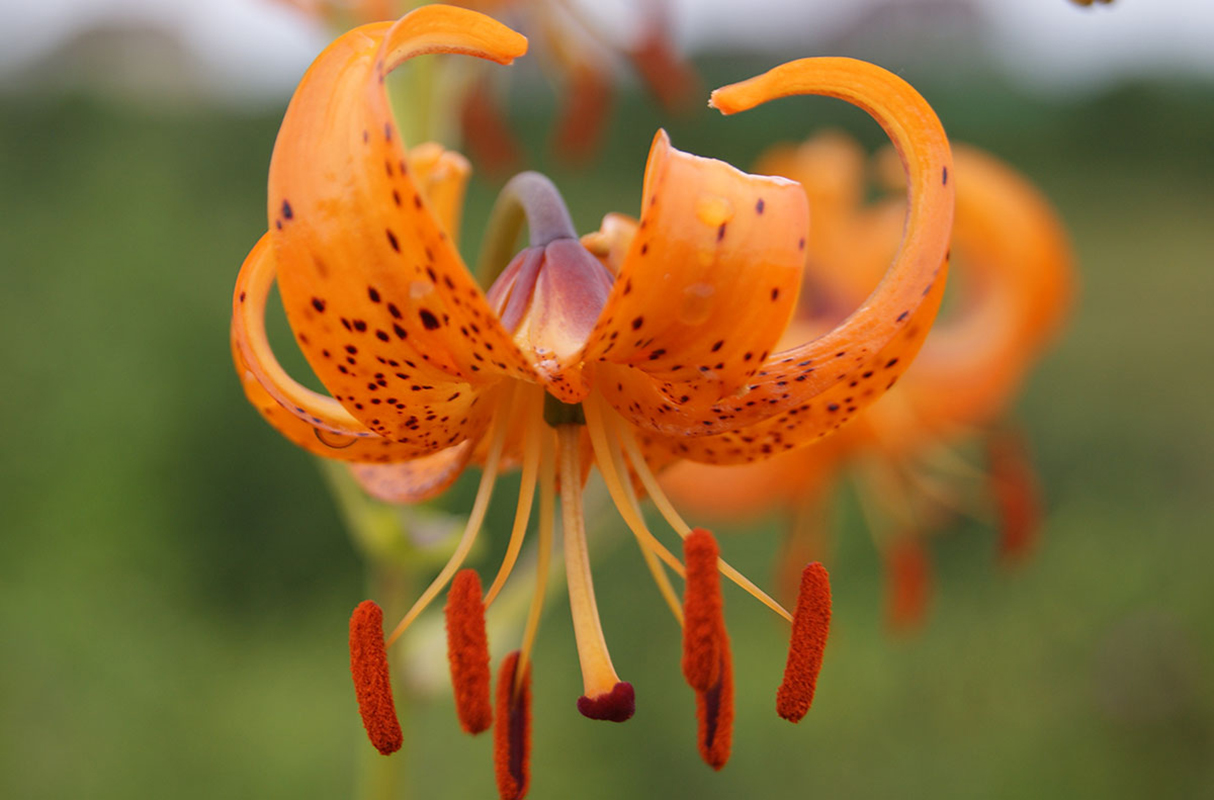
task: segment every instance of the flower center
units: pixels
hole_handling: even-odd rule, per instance
[[[494,278],[486,296],[502,323],[547,383],[573,379],[580,373],[578,359],[601,313],[613,283],[613,276],[581,245],[561,195],[549,179],[536,172],[524,172],[509,181],[503,189],[493,213],[480,271],[483,279]],[[529,246],[520,251],[498,275],[498,263],[510,252],[525,220],[529,233]]]

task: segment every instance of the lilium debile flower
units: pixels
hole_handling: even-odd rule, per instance
[[[931,568],[924,541],[956,510],[967,511],[972,493],[998,517],[1000,557],[1011,563],[1024,558],[1038,537],[1042,521],[1039,485],[1024,443],[1004,422],[1025,380],[1063,324],[1073,296],[1074,266],[1066,231],[1049,202],[1027,178],[993,156],[974,147],[953,144],[958,184],[952,246],[958,257],[952,269],[963,278],[950,312],[937,322],[912,371],[887,397],[831,441],[744,468],[715,468],[685,463],[663,474],[664,489],[681,504],[706,515],[742,518],[784,507],[791,515],[785,546],[779,556],[782,581],[792,591],[799,577],[786,566],[811,557],[826,558],[830,491],[844,473],[858,478],[870,527],[888,572],[888,623],[894,631],[910,630],[923,621],[931,590]],[[894,195],[866,204],[866,158],[858,143],[839,133],[821,133],[802,143],[773,147],[759,159],[755,170],[796,179],[805,189],[813,217],[802,302],[789,335],[803,338],[834,326],[869,294],[899,242],[905,203]],[[873,167],[893,189],[902,181],[891,152],[874,159]],[[972,466],[956,451],[976,442],[987,452],[987,471]]]
[[[400,136],[384,91],[384,76],[409,57],[451,51],[507,64],[526,51],[526,40],[498,22],[464,9],[427,5],[396,22],[362,26],[335,40],[305,74],[284,118],[270,165],[267,232],[246,258],[233,296],[232,346],[249,401],[285,436],[314,454],[359,464],[359,476],[383,497],[412,502],[440,493],[470,462],[482,466],[480,487],[455,554],[384,641],[380,609],[367,600],[351,618],[352,670],[367,732],[381,752],[391,753],[402,741],[391,698],[386,650],[448,584],[448,641],[458,716],[471,733],[495,726],[498,785],[503,797],[521,797],[529,782],[530,656],[543,602],[544,578],[538,583],[520,648],[504,660],[492,709],[483,615],[510,574],[527,530],[538,485],[537,575],[547,573],[559,496],[568,592],[585,690],[577,708],[590,718],[623,721],[632,715],[636,695],[612,664],[595,600],[582,509],[582,486],[591,468],[597,468],[684,635],[684,673],[698,698],[700,754],[717,769],[729,758],[733,675],[718,585],[722,573],[791,623],[789,660],[776,702],[780,715],[798,721],[809,708],[829,622],[829,586],[821,564],[807,565],[793,614],[719,558],[712,534],[688,527],[662,495],[653,471],[678,459],[744,464],[807,444],[833,432],[892,387],[921,347],[944,289],[953,200],[949,144],[931,107],[903,80],[866,62],[833,58],[799,60],[712,93],[711,105],[730,115],[785,95],[818,94],[843,98],[869,111],[887,131],[902,155],[908,182],[906,234],[884,280],[857,313],[821,338],[777,352],[800,292],[807,234],[806,196],[792,180],[743,173],[725,163],[680,152],[659,131],[646,164],[639,221],[609,215],[602,229],[579,240],[551,182],[533,172],[512,180],[502,202],[525,217],[532,239],[486,290],[471,276],[453,243],[451,198],[460,159],[430,150],[426,169]],[[512,464],[522,466],[521,492],[506,558],[483,596],[476,571],[460,568],[481,529],[496,476]],[[275,278],[296,340],[328,394],[313,392],[287,376],[264,336],[264,305]],[[685,545],[682,561],[658,540],[639,511],[640,491],[648,492]],[[681,603],[667,571],[686,580]]]

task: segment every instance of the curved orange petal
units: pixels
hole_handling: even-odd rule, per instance
[[[970,146],[955,148],[958,177],[954,247],[965,271],[966,283],[956,314],[938,324],[905,386],[920,417],[929,425],[981,425],[1002,413],[1045,344],[1055,334],[1071,303],[1074,280],[1073,259],[1063,226],[1047,200],[1028,180],[999,160]]]
[[[797,181],[805,190],[812,216],[808,239],[804,286],[798,318],[823,324],[822,333],[842,321],[868,296],[887,267],[901,240],[905,214],[904,208],[879,209],[864,203],[867,188],[866,159],[863,148],[855,140],[839,131],[828,130],[814,135],[799,145],[777,145],[764,152],[755,164],[754,172],[778,175]]]
[[[598,230],[586,234],[581,237],[581,243],[590,253],[596,257],[612,276],[618,276],[632,241],[639,227],[639,221],[626,215],[613,212],[605,215]]]
[[[646,169],[642,218],[611,292],[585,348],[583,358],[630,366],[642,373],[677,385],[680,392],[708,405],[733,392],[750,380],[778,341],[795,308],[804,256],[807,216],[805,198],[799,187],[787,179],[748,175],[721,161],[697,157],[672,148],[664,131],[657,132]],[[608,396],[614,406],[626,401],[617,394]]]
[[[646,384],[618,374],[600,383],[605,394],[630,421],[670,438],[667,443],[683,457],[713,463],[740,463],[786,450],[829,434],[891,388],[917,353],[936,314],[944,288],[954,200],[949,143],[938,120],[924,99],[899,77],[866,62],[840,58],[814,58],[784,64],[756,78],[715,91],[712,103],[727,114],[745,110],[774,98],[794,94],[820,94],[845,99],[869,112],[884,128],[899,151],[908,175],[908,208],[904,239],[885,277],[865,303],[836,329],[810,342],[776,354],[737,395],[711,405],[698,404],[694,397],[672,411],[669,407],[683,398],[671,393],[672,385]]]
[[[436,217],[453,242],[458,242],[466,186],[472,171],[471,165],[465,157],[454,151],[447,150],[435,142],[428,142],[411,148],[408,152],[407,162],[414,181]]]
[[[286,438],[298,446],[316,455],[335,460],[365,464],[382,464],[417,457],[417,447],[381,437],[369,431],[354,435],[334,433],[320,418],[303,416],[305,409],[285,407],[263,387],[233,341],[232,354],[246,397],[263,418]]]
[[[287,110],[271,162],[269,184],[270,233],[284,306],[310,365],[324,384],[361,422],[394,438],[404,438],[412,411],[386,416],[372,402],[382,397],[439,403],[458,393],[466,400],[468,392],[457,384],[481,386],[501,376],[531,377],[529,366],[495,316],[409,170],[404,145],[393,122],[383,82],[386,73],[406,59],[423,53],[458,52],[507,63],[525,51],[526,40],[493,20],[470,11],[441,6],[422,7],[397,22],[367,25],[338,38],[309,68]]]
[[[350,465],[351,474],[369,495],[382,501],[392,503],[411,503],[420,502],[434,497],[446,490],[461,474],[474,450],[474,445],[470,439],[433,454],[402,462],[382,464],[354,463]]]
[[[358,390],[347,396],[331,397],[318,394],[292,380],[275,358],[267,340],[264,324],[265,305],[274,277],[276,264],[269,233],[260,239],[243,264],[234,292],[231,334],[235,361],[250,400],[274,426],[291,440],[320,455],[351,461],[376,461],[399,460],[436,452],[485,431],[493,404],[481,401],[483,392],[463,382],[447,380],[440,384],[427,384],[412,360],[397,361],[398,354],[370,358],[353,345],[335,351],[311,341],[307,331],[295,330],[300,347],[317,349],[319,358],[339,374],[358,381]],[[267,413],[264,395],[276,402],[286,413]],[[358,444],[358,439],[391,440],[391,446]]]

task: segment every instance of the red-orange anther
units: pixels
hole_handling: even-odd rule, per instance
[[[887,559],[888,602],[887,621],[889,629],[896,633],[911,633],[923,624],[930,596],[932,582],[931,567],[927,552],[917,537],[908,535],[894,544]]]
[[[450,587],[445,611],[449,662],[457,713],[462,729],[471,734],[478,734],[492,725],[493,713],[490,692],[490,661],[480,580],[475,570],[466,569],[457,573]]]
[[[1023,560],[1035,549],[1041,529],[1042,513],[1041,491],[1022,440],[1013,433],[1000,432],[993,435],[987,442],[989,464],[990,484],[1000,524],[999,553],[1002,561],[1010,565]]]
[[[375,602],[367,600],[359,604],[351,616],[349,636],[352,674],[361,716],[369,738],[382,755],[388,755],[401,748],[403,736],[395,710],[382,626],[382,611]]]
[[[726,763],[730,755],[732,740],[732,726],[734,715],[734,692],[731,657],[727,635],[722,627],[720,633],[721,643],[718,681],[709,691],[696,691],[699,752],[704,761],[716,770],[720,770]]]
[[[811,707],[828,637],[831,613],[831,597],[828,573],[821,563],[813,562],[805,567],[802,573],[792,627],[789,652],[783,681],[777,692],[777,710],[780,716],[792,722],[798,722]]]
[[[697,528],[684,539],[684,552],[686,567],[686,581],[685,585],[682,670],[688,685],[700,692],[708,692],[718,683],[722,659],[722,640],[724,632],[723,608],[718,569],[719,548],[710,531]]]
[[[502,800],[518,800],[526,795],[529,783],[530,729],[531,700],[530,665],[526,666],[522,681],[515,680],[520,651],[513,651],[504,659],[499,670],[496,694],[498,723],[494,732],[494,754],[496,778],[499,794]]]

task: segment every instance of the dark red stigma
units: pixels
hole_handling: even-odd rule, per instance
[[[623,722],[631,718],[635,711],[635,691],[630,683],[621,681],[616,683],[610,692],[594,697],[583,696],[578,699],[577,706],[579,712],[590,719],[618,722]]]

